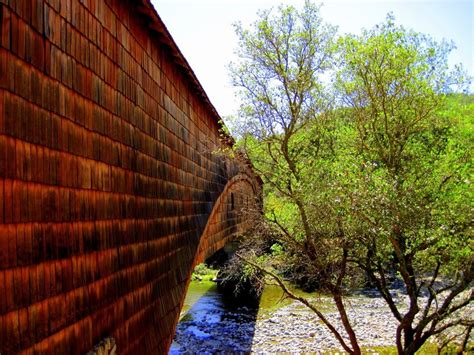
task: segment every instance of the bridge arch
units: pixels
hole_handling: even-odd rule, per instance
[[[167,346],[171,345],[180,314],[191,279],[192,273],[196,265],[203,262],[235,238],[243,234],[250,226],[251,221],[247,218],[252,209],[254,211],[260,207],[261,181],[254,175],[250,175],[250,171],[239,173],[230,179],[215,202],[199,241],[194,260],[187,274],[186,283],[179,302],[179,312],[177,312],[173,324],[173,331]]]
[[[243,217],[248,216],[248,209],[255,209],[258,204],[257,200],[249,201],[249,196],[254,196],[258,199],[259,194],[258,187],[255,186],[255,178],[244,173],[240,173],[229,180],[220,196],[216,201],[200,239],[198,248],[195,259],[193,263],[193,268],[198,264],[203,262],[209,257],[235,237],[243,233],[250,227],[249,220]]]

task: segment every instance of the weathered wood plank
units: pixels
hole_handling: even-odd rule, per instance
[[[207,253],[215,250],[245,225],[229,210],[228,193],[237,193],[228,183],[239,169],[230,170],[213,151],[226,144],[220,140],[218,115],[148,0],[133,1],[61,0],[11,0],[0,4],[0,352],[85,353],[106,336],[114,336],[119,353],[164,353],[170,343],[193,263]],[[255,195],[254,190],[244,187],[242,194]]]

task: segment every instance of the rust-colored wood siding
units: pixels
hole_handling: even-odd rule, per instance
[[[114,336],[119,354],[164,353],[170,344],[193,262],[205,255],[208,246],[213,250],[226,238],[244,228],[229,193],[253,195],[253,189],[232,187],[227,183],[239,170],[234,163],[227,164],[213,152],[222,145],[219,135],[219,118],[186,64],[147,13],[154,14],[147,1],[101,0],[0,0],[0,351],[2,355],[21,352],[76,354],[87,352],[104,337]],[[214,205],[219,197],[223,202],[208,224]],[[198,253],[200,238],[205,228],[209,231]]]

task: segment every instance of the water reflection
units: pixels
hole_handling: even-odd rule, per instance
[[[254,335],[258,309],[239,304],[231,297],[227,297],[221,293],[215,283],[202,281],[191,281],[183,309],[181,318],[177,328],[174,341],[170,350],[170,354],[214,353],[217,349],[220,352],[250,352]]]

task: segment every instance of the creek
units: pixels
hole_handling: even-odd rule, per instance
[[[244,305],[235,304],[235,300],[221,293],[214,281],[191,281],[188,290],[176,331],[175,338],[170,350],[170,354],[208,353],[223,352],[249,352],[251,348],[258,309]]]
[[[278,351],[283,350],[282,346],[294,345],[301,349],[301,344],[297,345],[302,340],[309,348],[315,334],[309,328],[313,328],[314,316],[303,307],[283,297],[281,289],[275,285],[267,285],[260,300],[258,307],[236,303],[235,299],[227,296],[220,291],[215,283],[211,281],[191,281],[188,290],[176,331],[174,341],[170,350],[170,354],[200,354],[221,352],[228,353],[241,353],[253,351],[270,350]],[[289,323],[279,326],[280,318],[296,317],[304,321],[311,320],[307,325],[303,324],[296,327]]]
[[[327,354],[341,352],[341,347],[323,324],[315,316],[312,312],[297,302],[285,299],[280,288],[274,285],[266,285],[258,306],[253,307],[236,303],[234,299],[224,295],[213,281],[191,281],[173,343],[169,353],[174,354],[254,353],[264,354],[283,353],[308,353]],[[397,324],[383,300],[375,291],[363,290],[346,299],[346,307],[348,315],[355,328],[358,338],[366,353],[395,354],[393,339]],[[330,299],[315,293],[306,295],[301,291],[292,289],[297,293],[302,294],[316,304],[341,333],[340,317]],[[409,301],[402,290],[393,290],[395,299],[403,305]],[[420,354],[432,354],[434,350],[431,346],[428,350],[421,351]]]

